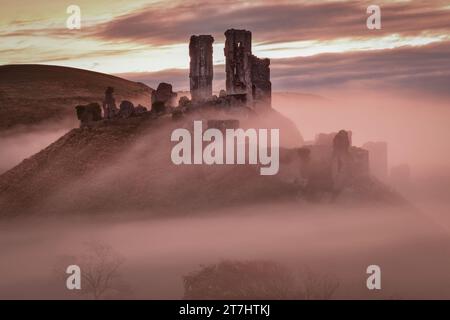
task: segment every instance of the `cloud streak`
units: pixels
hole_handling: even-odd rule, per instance
[[[188,46],[189,37],[193,34],[211,34],[216,38],[214,52],[216,89],[223,88],[223,53],[224,31],[229,28],[244,28],[253,31],[253,51],[257,56],[272,58],[272,78],[275,90],[315,90],[322,87],[339,87],[345,85],[370,86],[375,83],[380,86],[416,88],[445,93],[449,83],[448,70],[448,48],[450,41],[450,7],[445,0],[423,1],[379,1],[382,15],[382,30],[370,30],[366,29],[367,7],[373,2],[364,0],[360,1],[258,0],[253,1],[231,0],[216,0],[152,1],[141,1],[131,4],[114,2],[108,14],[99,6],[85,2],[81,3],[85,21],[81,31],[73,32],[64,28],[65,10],[58,10],[62,13],[54,19],[47,18],[48,12],[36,12],[36,18],[10,15],[8,25],[0,33],[3,39],[0,51],[0,64],[27,63],[38,63],[76,67],[100,72],[121,74],[129,78],[149,83],[153,87],[161,81],[172,82],[177,89],[188,89],[187,67],[189,63]]]
[[[386,2],[382,3],[382,30],[369,31],[366,27],[368,1],[294,2],[278,2],[258,1],[246,6],[241,1],[234,1],[228,4],[205,1],[185,1],[168,7],[153,5],[129,14],[117,17],[110,21],[96,26],[92,35],[106,40],[128,40],[161,45],[185,42],[193,34],[211,34],[217,37],[223,37],[223,32],[229,28],[246,28],[253,31],[255,40],[259,42],[283,42],[307,40],[328,40],[343,37],[366,37],[381,36],[395,33],[407,36],[422,34],[449,34],[450,10],[446,9],[442,1]]]
[[[300,57],[285,59],[271,59],[271,77],[274,90],[316,91],[341,88],[350,86],[367,89],[396,89],[434,93],[441,95],[450,96],[448,89],[450,85],[450,42],[445,42],[418,47],[412,47],[408,46],[389,50],[377,50],[357,52],[323,54],[309,57]],[[119,76],[138,81],[154,86],[160,81],[171,82],[177,90],[189,90],[188,69],[172,69],[153,73],[134,73],[120,74]],[[214,71],[214,82],[215,90],[223,89],[224,85],[224,65],[216,65]]]

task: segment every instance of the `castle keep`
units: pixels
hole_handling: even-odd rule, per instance
[[[213,95],[213,78],[214,74],[213,55],[213,48],[214,38],[210,35],[192,35],[189,44],[190,68],[189,74],[191,99],[185,96],[180,97],[177,104],[176,100],[179,96],[173,90],[171,84],[162,82],[151,94],[151,103],[150,114],[156,116],[171,113],[174,119],[179,119],[185,111],[195,107],[210,106],[226,109],[232,107],[247,112],[267,110],[271,108],[270,59],[261,59],[252,54],[252,32],[245,30],[230,29],[225,32],[226,39],[224,48],[226,79],[226,90],[221,90],[219,96]],[[148,110],[142,105],[135,106],[129,101],[122,101],[118,109],[114,95],[114,88],[107,87],[101,110],[100,105],[81,105],[76,107],[80,126],[89,126],[98,121],[133,117],[146,114]]]
[[[270,59],[260,59],[252,54],[252,35],[250,31],[244,30],[229,29],[225,33],[226,38],[224,52],[225,58],[226,80],[226,90],[225,94],[220,96],[230,101],[238,101],[244,104],[248,107],[258,109],[271,107]],[[210,100],[212,96],[213,62],[213,55],[212,44],[214,40],[212,36],[209,35],[191,36],[189,48],[190,59],[190,90],[193,103]]]
[[[226,62],[226,88],[227,94],[245,94],[249,103],[251,100],[251,68],[249,56],[251,55],[251,31],[230,29],[225,32],[226,39],[224,51]]]
[[[190,72],[189,76],[190,80],[190,87],[191,97],[193,102],[202,102],[211,99],[212,95],[213,65],[213,50],[212,43],[214,42],[214,38],[209,35],[205,35],[195,36],[195,35],[190,38],[189,50],[190,60]]]
[[[113,122],[121,123],[123,119],[131,118],[154,119],[170,115],[174,121],[181,121],[181,126],[187,126],[183,119],[206,120],[207,129],[218,129],[224,135],[229,128],[235,130],[241,127],[240,121],[252,117],[256,120],[266,117],[277,118],[277,111],[271,108],[270,60],[256,57],[252,52],[252,35],[250,31],[230,29],[225,32],[225,44],[224,48],[226,79],[225,90],[220,90],[219,96],[213,95],[213,48],[214,38],[210,35],[194,35],[190,37],[189,47],[190,65],[189,75],[191,99],[186,96],[178,97],[171,84],[162,82],[151,93],[151,111],[142,105],[134,106],[131,101],[124,100],[117,106],[113,87],[107,87],[102,107],[97,103],[76,106],[76,111],[82,127],[91,127],[96,123],[105,124]],[[366,181],[372,170],[380,179],[386,176],[387,168],[387,144],[380,142],[366,144],[364,149],[352,145],[352,131],[343,131],[317,134],[315,141],[296,148],[280,148],[280,180],[292,183],[299,194],[311,199],[318,198],[332,200],[344,190],[352,189],[355,185],[361,186],[360,181]],[[282,136],[286,132],[281,124]],[[195,127],[188,127],[195,132]]]

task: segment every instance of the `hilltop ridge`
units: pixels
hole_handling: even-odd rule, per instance
[[[45,122],[59,122],[70,119],[75,120],[72,108],[76,105],[96,101],[101,102],[104,96],[105,87],[111,86],[117,88],[116,95],[121,100],[129,100],[136,104],[150,106],[150,96],[153,89],[144,84],[131,81],[110,75],[81,69],[58,66],[31,64],[24,65],[6,65],[0,66],[0,132],[9,129],[20,126],[36,125]]]
[[[210,166],[176,166],[171,162],[170,155],[173,144],[170,140],[172,130],[181,127],[189,127],[194,119],[210,120],[227,117],[213,110],[202,110],[185,116],[182,120],[174,121],[170,114],[155,116],[151,111],[136,117],[99,121],[95,125],[74,129],[41,151],[0,176],[0,207],[3,214],[9,216],[19,215],[29,212],[50,213],[54,214],[72,212],[100,212],[120,210],[142,210],[159,211],[177,208],[186,210],[219,206],[289,197],[295,193],[295,188],[288,183],[275,177],[261,177],[256,166],[244,165]],[[301,136],[293,124],[274,110],[254,119],[241,119],[241,126],[266,127],[267,122],[283,123],[280,135],[282,144],[291,147],[292,137],[297,135],[297,140],[301,142]]]

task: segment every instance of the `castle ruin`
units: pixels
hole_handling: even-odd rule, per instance
[[[102,120],[109,120],[139,117],[157,118],[171,114],[174,121],[182,120],[189,113],[202,117],[202,109],[210,110],[211,107],[221,111],[217,119],[207,119],[207,129],[217,129],[224,133],[227,129],[236,129],[240,127],[240,119],[245,119],[264,110],[271,110],[270,60],[259,58],[252,54],[252,35],[250,31],[230,29],[225,32],[226,39],[224,48],[226,79],[226,90],[220,90],[219,96],[213,95],[213,48],[214,38],[210,35],[191,35],[189,46],[190,66],[189,74],[191,99],[186,96],[179,97],[177,106],[174,98],[178,97],[171,84],[162,82],[151,94],[151,111],[140,105],[135,108],[131,101],[123,100],[117,110],[113,87],[107,87],[103,104],[103,113],[98,103],[77,106],[76,110],[80,123],[80,127],[89,127]],[[371,172],[379,176],[387,176],[387,145],[383,143],[369,143],[360,148],[352,145],[352,131],[342,130],[338,132],[317,134],[314,142],[308,143],[299,148],[292,149],[286,148],[281,150],[281,179],[292,182],[301,194],[312,199],[335,199],[341,192],[361,187],[361,181],[366,181]],[[406,180],[407,170],[400,168],[391,174],[399,180]],[[237,119],[224,119],[224,115],[237,115]]]
[[[272,92],[270,77],[270,59],[266,58],[265,59],[261,59],[251,54],[251,72],[252,94],[252,100],[253,98],[255,108],[258,109],[271,106],[271,90]]]
[[[189,76],[190,80],[190,89],[192,101],[196,103],[206,101],[211,99],[212,95],[213,65],[213,50],[212,43],[214,42],[214,38],[209,35],[203,35],[197,36],[193,35],[190,39],[189,47],[190,63],[190,72]]]
[[[226,91],[228,95],[232,95],[241,94],[246,96],[248,102],[251,103],[251,66],[250,61],[252,36],[250,31],[230,29],[225,32],[226,38],[224,52],[226,64],[225,66],[226,70]]]
[[[252,54],[252,35],[250,31],[244,30],[229,29],[225,33],[226,38],[224,51],[225,59],[226,81],[226,89],[224,97],[219,97],[231,101],[237,101],[251,108],[258,109],[266,108],[271,106],[270,59],[260,59]],[[209,35],[191,36],[189,48],[190,59],[190,88],[192,100],[195,103],[206,101],[212,97],[213,61],[213,54],[212,45],[214,38]]]

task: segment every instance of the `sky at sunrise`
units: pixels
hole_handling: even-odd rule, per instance
[[[449,95],[450,81],[450,2],[441,0],[415,1],[355,1],[261,0],[257,1],[193,0],[172,1],[142,0],[70,0],[22,1],[0,0],[1,7],[0,16],[0,64],[22,64],[35,63],[68,66],[117,75],[154,86],[160,81],[170,81],[177,90],[188,90],[188,41],[192,34],[210,34],[214,36],[215,90],[223,86],[224,68],[224,31],[230,28],[251,30],[253,34],[253,54],[270,58],[274,90],[298,90],[309,92],[345,86],[364,88],[370,87],[426,91],[434,94]],[[366,25],[367,7],[372,4],[380,5],[382,26],[381,30],[369,30]],[[81,30],[66,29],[67,7],[74,4],[81,8]]]

